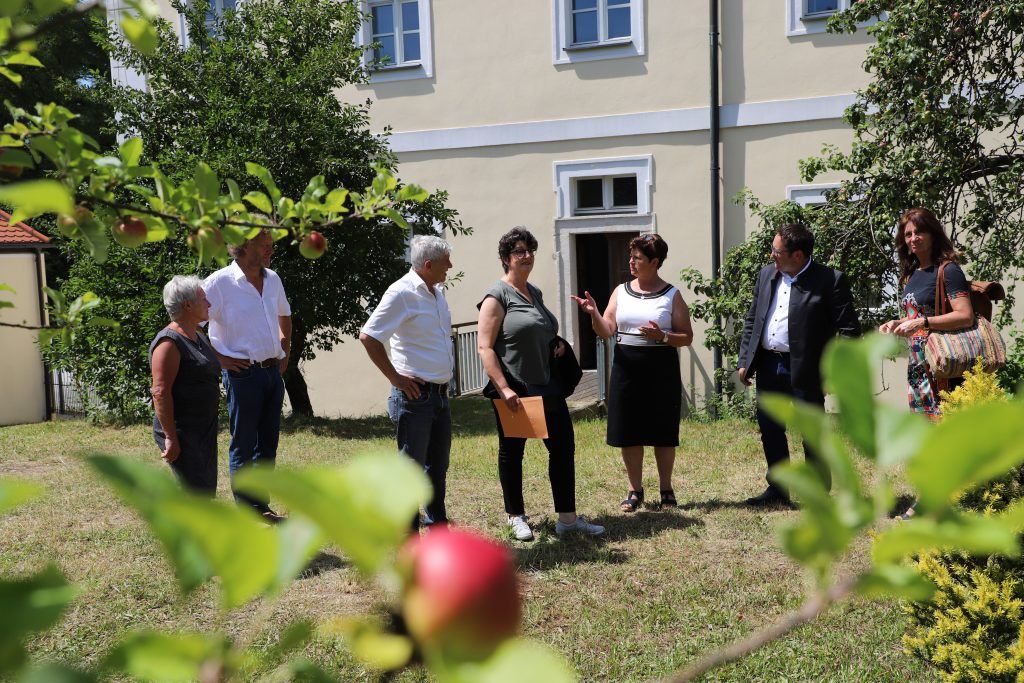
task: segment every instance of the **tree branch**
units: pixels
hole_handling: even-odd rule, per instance
[[[810,597],[796,610],[787,614],[770,626],[754,633],[747,638],[712,653],[696,663],[666,679],[664,683],[684,683],[691,681],[717,667],[744,657],[804,624],[813,620],[832,604],[845,598],[856,586],[860,578],[859,574],[843,578],[825,592]]]
[[[55,329],[60,329],[62,328],[50,326],[36,326],[4,322],[0,321],[0,327],[6,327],[19,329],[32,330]]]

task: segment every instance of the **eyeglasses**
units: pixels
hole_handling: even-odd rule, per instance
[[[780,249],[782,250],[777,249],[773,246],[770,250],[770,254],[773,256],[780,256],[791,251],[787,249]]]
[[[524,249],[520,248],[511,251],[510,253],[518,258],[524,258],[528,256],[532,256],[536,253],[536,249]]]
[[[631,262],[643,262],[649,260],[646,256],[640,255],[630,255],[628,259],[630,263]]]

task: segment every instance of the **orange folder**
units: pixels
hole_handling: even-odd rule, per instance
[[[508,437],[523,438],[536,438],[545,439],[549,436],[544,413],[542,397],[536,396],[534,397],[520,397],[521,408],[513,413],[502,399],[493,399],[500,419],[504,435]]]

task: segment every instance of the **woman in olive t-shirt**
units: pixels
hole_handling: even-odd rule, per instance
[[[590,523],[576,514],[574,458],[575,450],[574,432],[567,405],[556,377],[551,374],[551,358],[570,352],[563,343],[555,341],[558,328],[557,319],[544,304],[541,292],[528,283],[538,245],[533,235],[526,228],[516,227],[500,238],[498,252],[505,275],[487,291],[479,305],[478,350],[483,366],[500,397],[512,412],[520,410],[520,396],[542,396],[548,437],[544,442],[549,454],[549,475],[557,518],[556,534],[574,531],[595,535],[603,533],[604,527]],[[499,444],[498,455],[500,480],[508,522],[514,536],[520,540],[531,540],[533,536],[525,511],[522,487],[522,462],[526,439],[505,436],[495,408]]]

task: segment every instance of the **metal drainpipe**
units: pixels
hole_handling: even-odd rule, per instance
[[[43,254],[42,249],[37,248],[35,251],[35,265],[37,285],[39,324],[42,327],[47,325],[44,295],[41,290],[44,285]],[[43,382],[46,417],[47,421],[52,420],[54,415],[53,406],[51,382],[51,368],[43,356],[43,363],[44,375]]]
[[[721,258],[720,247],[721,239],[719,146],[720,142],[719,69],[719,60],[718,47],[720,35],[719,26],[719,0],[709,0],[709,80],[710,84],[709,99],[710,122],[709,126],[710,142],[710,192],[711,214],[711,278],[720,278]],[[715,373],[715,391],[719,396],[722,391],[722,383],[718,372],[723,366],[721,346],[716,346],[713,350],[714,356],[713,365]],[[721,328],[721,317],[716,315],[714,323],[716,327]]]

